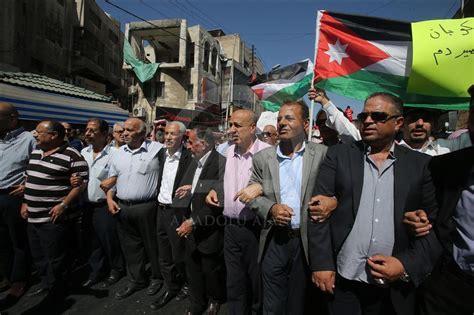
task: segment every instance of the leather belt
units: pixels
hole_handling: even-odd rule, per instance
[[[126,200],[118,199],[118,202],[126,206],[132,206],[140,204],[148,203],[150,202],[154,202],[155,200],[155,198],[151,198],[153,199],[143,200]]]
[[[171,208],[171,204],[168,204],[158,203],[158,208],[161,210],[166,210]]]

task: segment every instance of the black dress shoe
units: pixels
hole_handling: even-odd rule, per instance
[[[165,291],[157,300],[150,305],[150,308],[154,310],[160,309],[173,299],[176,295],[176,293],[174,293],[174,294],[167,291]]]
[[[108,287],[118,282],[123,276],[123,274],[119,273],[111,273],[109,277],[102,282],[101,287],[104,288]]]
[[[41,287],[27,294],[28,297],[32,297],[41,295],[49,293],[49,289],[47,288]]]
[[[176,296],[175,300],[178,301],[185,300],[183,299],[187,298],[189,291],[189,287],[186,283],[181,289]]]
[[[152,281],[148,288],[146,292],[146,294],[151,296],[157,294],[160,289],[162,288],[163,284],[163,282],[161,281]]]
[[[144,288],[145,287],[137,286],[129,286],[124,289],[116,293],[115,296],[118,299],[123,299],[130,296],[131,295],[135,292],[140,290]]]
[[[88,279],[88,280],[82,283],[81,286],[85,288],[89,288],[98,283],[99,282],[95,279]]]
[[[208,315],[217,315],[220,309],[220,303],[216,302],[211,302],[210,301],[209,306],[207,311]]]

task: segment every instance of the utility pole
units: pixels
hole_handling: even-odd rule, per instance
[[[255,73],[255,48],[253,44],[252,45],[251,65],[251,72],[252,70],[251,77],[252,75],[252,78]],[[252,109],[255,113],[256,110],[256,97],[255,93],[251,93],[253,94],[253,98]]]

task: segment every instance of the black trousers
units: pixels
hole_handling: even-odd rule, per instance
[[[288,236],[288,229],[283,227],[274,227],[264,255],[262,259],[261,267],[263,294],[263,314],[304,314],[305,298],[307,282],[309,275],[309,268],[306,261],[300,236],[292,237]]]
[[[31,258],[29,252],[27,229],[27,222],[21,218],[20,211],[22,199],[8,195],[8,192],[0,192],[0,273],[12,283],[17,282],[24,282],[28,280],[30,273],[30,262]]]
[[[335,291],[333,299],[329,303],[329,310],[330,314],[335,315],[390,315],[395,314],[395,311],[391,301],[390,288],[384,288],[362,282],[349,280],[345,279],[338,275],[337,274]]]
[[[422,285],[419,291],[420,296],[419,311],[419,315],[449,315],[453,314],[464,315],[472,315],[474,312],[474,276],[465,273],[453,262],[446,262],[434,271],[431,275]]]
[[[86,233],[90,249],[89,263],[91,270],[90,279],[98,279],[110,271],[119,272],[125,271],[125,261],[123,256],[117,231],[117,220],[108,210],[107,204],[105,202],[101,203],[87,203],[84,205],[83,218],[84,230]]]
[[[154,201],[127,206],[119,201],[119,206],[121,210],[118,215],[118,223],[117,227],[121,245],[127,265],[128,277],[129,282],[133,285],[140,286],[146,286],[148,283],[145,267],[149,260],[151,267],[151,278],[153,282],[162,281],[162,277],[159,265],[158,250],[156,239],[156,202]]]
[[[225,267],[223,253],[219,252],[211,254],[204,254],[196,250],[192,253],[190,253],[186,261],[187,272],[190,289],[188,310],[194,313],[201,313],[205,311],[207,307],[208,301],[212,301],[222,303],[225,299]]]
[[[64,286],[64,280],[66,269],[65,263],[67,254],[68,240],[67,234],[70,229],[70,222],[66,221],[59,223],[28,223],[28,233],[31,251],[33,258],[35,264],[43,286],[45,288],[61,290]]]
[[[227,277],[226,281],[227,287],[227,299],[228,313],[232,315],[257,314],[261,312],[261,283],[259,266],[258,261],[259,239],[261,227],[257,224],[234,224],[230,223],[225,226],[224,235],[224,255],[227,273]]]
[[[157,237],[160,254],[159,258],[161,271],[162,272],[166,288],[171,293],[177,293],[186,280],[185,249],[185,239],[178,236],[176,230],[186,218],[186,214],[184,209],[180,209],[158,206],[157,223]]]

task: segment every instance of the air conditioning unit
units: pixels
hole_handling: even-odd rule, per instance
[[[144,108],[142,107],[136,107],[134,108],[132,113],[133,117],[137,117],[142,118],[146,116],[146,112]]]

